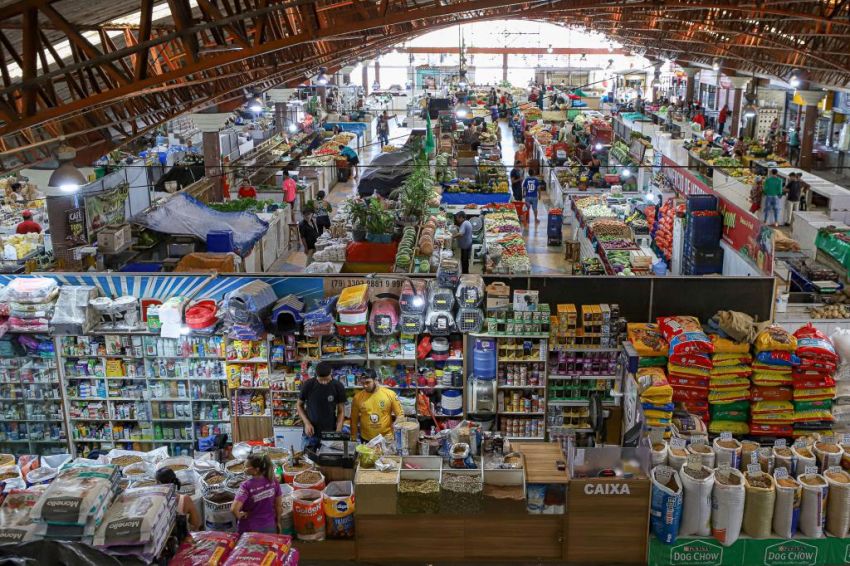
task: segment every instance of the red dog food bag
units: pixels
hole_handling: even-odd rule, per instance
[[[292,537],[287,535],[247,532],[242,534],[237,544],[223,566],[282,566],[291,548]]]
[[[838,357],[835,351],[834,346],[828,337],[810,323],[795,331],[794,336],[797,340],[796,355],[802,358],[814,358],[828,362],[834,363],[838,363]]]
[[[219,566],[224,564],[239,538],[238,534],[228,532],[206,531],[190,532],[190,539],[180,545],[177,553],[169,562],[169,566]]]
[[[659,317],[657,320],[660,330],[665,339],[670,342],[672,338],[686,332],[701,332],[702,328],[698,318],[691,316],[671,316],[667,317]]]

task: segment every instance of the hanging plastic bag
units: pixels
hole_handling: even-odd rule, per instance
[[[826,528],[830,535],[840,538],[847,538],[850,530],[850,474],[841,470],[833,468],[824,472],[823,476],[828,483],[828,495],[826,515]]]
[[[814,473],[805,473],[797,476],[802,488],[800,522],[799,526],[800,530],[806,537],[815,538],[822,538],[825,524],[828,489],[828,483],[822,475]]]
[[[802,489],[799,481],[793,478],[785,468],[777,468],[773,475],[776,487],[776,499],[773,517],[773,530],[779,537],[787,539],[792,538],[797,531],[799,522]]]
[[[709,536],[711,532],[711,526],[710,522],[712,502],[712,494],[714,483],[714,473],[712,469],[700,464],[701,460],[697,455],[693,461],[689,461],[682,469],[680,475],[683,487],[683,507],[681,523],[679,532],[679,536]]]
[[[668,466],[658,466],[651,471],[652,490],[651,497],[650,520],[652,531],[662,543],[671,544],[675,542],[679,529],[681,519],[683,503],[681,479],[677,471]]]
[[[742,524],[745,498],[745,482],[742,473],[734,468],[722,466],[715,473],[715,481],[712,496],[712,536],[725,546],[730,546],[738,540]]]
[[[772,521],[776,497],[776,490],[773,477],[763,471],[745,473],[745,492],[746,490],[743,523],[743,531],[752,538],[760,539],[769,538],[772,532]]]

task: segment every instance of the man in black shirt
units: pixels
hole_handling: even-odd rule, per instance
[[[297,411],[304,424],[304,447],[317,447],[320,442],[320,436],[322,432],[338,432],[342,430],[344,419],[344,407],[346,400],[345,388],[342,383],[331,378],[331,365],[326,362],[320,362],[316,367],[316,377],[308,380],[302,384],[297,407]]]
[[[800,202],[802,194],[802,173],[790,173],[785,186],[786,197],[785,210],[785,225],[790,226],[793,221],[793,213],[799,209]]]
[[[524,175],[521,167],[518,162],[510,172],[510,176],[511,188],[514,201],[520,202],[523,200],[522,185]]]

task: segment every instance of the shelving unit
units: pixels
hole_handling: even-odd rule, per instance
[[[257,340],[241,340],[225,339],[225,369],[231,411],[234,416],[234,441],[245,439],[268,438],[273,436],[271,400],[269,342],[267,337]]]
[[[545,378],[547,370],[547,361],[548,339],[544,337],[521,337],[503,336],[497,338],[496,348],[497,352],[497,406],[495,427],[507,438],[513,440],[543,440],[545,436],[545,419],[546,395]]]
[[[223,340],[216,336],[187,336],[175,339],[151,335],[95,334],[87,336],[59,337],[56,342],[61,362],[60,370],[67,389],[66,408],[71,429],[72,449],[77,454],[114,447],[147,449],[167,444],[173,454],[191,454],[196,440],[220,432],[230,433],[229,419],[230,411],[225,386],[226,379]]]
[[[31,454],[46,454],[65,451],[67,446],[67,426],[63,404],[62,390],[55,356],[48,352],[36,356],[28,355],[21,349],[18,355],[0,357],[0,425],[0,450],[18,453],[26,451]],[[18,335],[12,332],[5,338],[10,341],[16,340]],[[40,341],[50,341],[46,337],[29,335]]]

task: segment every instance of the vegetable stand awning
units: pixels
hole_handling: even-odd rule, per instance
[[[236,252],[244,255],[259,241],[268,229],[268,224],[259,218],[256,214],[247,212],[218,212],[191,197],[184,194],[176,194],[165,202],[133,217],[132,222],[161,233],[176,235],[193,235],[205,241],[210,231],[232,230]]]

